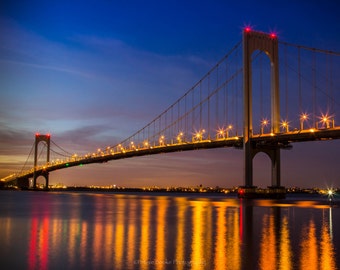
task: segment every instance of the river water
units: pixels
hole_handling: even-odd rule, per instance
[[[120,193],[0,191],[0,269],[7,269],[143,269],[259,269],[340,269],[340,203],[336,200],[331,208],[326,197],[307,195],[294,197],[289,195],[286,200],[241,200],[231,195],[198,194]]]

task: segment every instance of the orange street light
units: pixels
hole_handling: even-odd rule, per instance
[[[261,122],[261,134],[265,133],[264,132],[264,127],[265,127],[269,124],[269,120],[265,119],[264,118]]]
[[[281,127],[287,132],[289,132],[289,122],[285,120],[284,119],[281,123]]]
[[[306,113],[302,113],[300,116],[300,130],[303,130],[304,128],[304,122],[308,120],[309,119],[309,115]]]

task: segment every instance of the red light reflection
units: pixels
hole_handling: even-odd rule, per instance
[[[45,217],[42,222],[37,218],[33,218],[31,224],[31,235],[29,244],[28,255],[28,269],[48,269],[48,260],[49,238],[49,221],[47,217]]]
[[[37,238],[38,226],[38,222],[37,218],[35,218],[32,220],[31,227],[31,236],[29,244],[29,248],[28,253],[29,251],[28,258],[28,269],[35,269],[36,267],[37,262],[36,261],[37,259],[35,251],[37,250]]]
[[[243,210],[242,199],[240,199],[239,215],[239,232],[240,240],[242,243],[243,239]]]

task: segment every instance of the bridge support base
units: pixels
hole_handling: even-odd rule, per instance
[[[45,178],[45,183],[44,190],[48,190],[49,188],[49,173],[47,172],[46,172],[39,174],[35,173],[33,177],[33,187],[32,187],[35,191],[37,188],[37,179],[40,175],[41,176]]]
[[[261,198],[280,199],[284,199],[286,196],[286,191],[285,187],[279,186],[269,186],[268,188],[264,189],[259,188],[255,187],[251,187],[243,186],[244,187],[239,187],[238,192],[238,197],[248,199]]]
[[[22,178],[18,179],[16,184],[18,188],[23,189],[29,189],[29,179],[27,178]]]

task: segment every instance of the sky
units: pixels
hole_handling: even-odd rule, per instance
[[[249,25],[257,30],[267,32],[275,31],[280,39],[286,42],[340,52],[340,4],[336,0],[266,1],[115,1],[108,0],[86,1],[52,1],[34,0],[30,1],[4,0],[0,5],[0,178],[22,169],[30,151],[37,131],[42,134],[50,133],[54,142],[71,153],[84,154],[109,145],[117,144],[147,124],[181,96],[206,74],[242,37],[242,29]],[[50,184],[61,183],[68,185],[112,185],[131,187],[154,186],[214,186],[229,187],[243,185],[243,151],[235,149],[215,149],[139,157],[61,170],[50,173]],[[294,144],[292,151],[281,151],[282,185],[308,187],[340,187],[340,168],[338,164],[339,141],[319,142]],[[254,158],[254,184],[258,186],[270,186],[270,161],[263,153]]]

